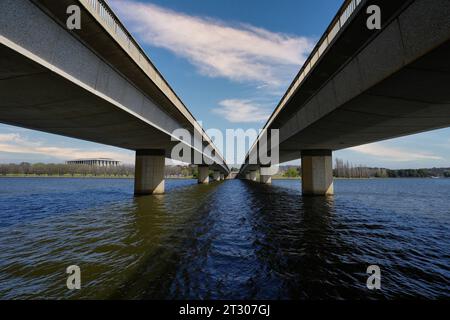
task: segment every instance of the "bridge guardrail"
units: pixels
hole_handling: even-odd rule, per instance
[[[356,9],[363,0],[351,0],[344,9],[337,19],[335,18],[315,47],[306,61],[303,66],[299,73],[294,79],[294,80],[288,89],[287,92],[281,101],[280,106],[282,106],[287,102],[294,92],[311,71],[316,63],[323,54],[337,34],[345,24],[350,17],[355,11]]]
[[[260,136],[270,125],[276,116],[281,110],[311,71],[316,63],[326,50],[335,37],[359,6],[364,0],[348,0],[340,9],[325,32],[320,39],[303,65],[299,72],[294,79],[279,103],[275,110],[269,118],[260,134],[258,136],[249,151],[253,149]]]
[[[112,35],[116,36],[116,40],[121,44],[136,61],[141,68],[148,73],[150,77],[165,95],[176,105],[179,110],[187,116],[190,120],[195,121],[193,116],[172,89],[164,78],[153,64],[148,58],[143,49],[139,46],[137,42],[126,29],[115,14],[104,0],[80,0],[80,2],[88,6],[102,21],[104,25]]]

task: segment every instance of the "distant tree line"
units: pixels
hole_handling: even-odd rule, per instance
[[[340,178],[366,178],[377,177],[384,178],[389,176],[388,171],[390,170],[383,168],[373,168],[362,165],[354,165],[351,163],[338,158],[336,158],[334,167],[333,172],[333,176]]]
[[[285,169],[281,169],[283,178],[284,177],[291,178],[300,177],[301,173],[300,174],[301,167],[292,167],[290,166]]]
[[[180,178],[186,178],[191,177],[196,178],[198,173],[197,167],[196,166],[188,165],[171,165],[165,167],[165,176],[167,177]]]
[[[443,177],[450,178],[450,168],[424,168],[422,169],[406,169],[392,170],[388,170],[388,173],[389,177]]]
[[[10,175],[39,176],[89,176],[130,177],[134,177],[134,166],[130,165],[110,166],[94,166],[82,164],[66,164],[44,163],[33,163],[23,162],[18,164],[13,163],[7,164],[0,164],[0,176],[6,176]],[[192,177],[197,175],[197,169],[193,166],[165,166],[165,175],[168,177]]]
[[[450,168],[433,168],[411,169],[391,169],[374,167],[370,167],[362,165],[353,165],[353,164],[338,158],[335,158],[335,165],[333,171],[333,176],[341,178],[382,178],[389,177],[393,178],[420,177],[424,178],[429,177],[450,177]]]
[[[0,175],[25,175],[48,176],[118,176],[129,177],[134,175],[134,167],[126,165],[114,166],[93,166],[82,164],[66,164],[44,163],[33,163],[23,162],[19,164],[9,163],[11,164],[0,164]]]
[[[338,158],[336,158],[334,163],[333,176],[339,178],[386,178],[388,177],[393,178],[400,177],[398,178],[415,177],[450,177],[450,168],[433,168],[411,169],[392,169],[373,167],[369,167],[365,165],[356,165]],[[280,166],[278,176],[293,178],[301,176],[301,167],[299,166],[285,165],[287,166]]]
[[[121,177],[134,177],[134,166],[130,165],[112,166],[94,166],[79,164],[32,163],[23,162],[19,164],[0,164],[0,176],[16,175],[43,176],[98,176]],[[383,168],[370,167],[362,165],[355,165],[336,157],[333,172],[334,177],[343,178],[360,178],[407,177],[445,177],[450,178],[450,168],[401,169],[395,170]],[[196,178],[198,173],[197,167],[192,165],[171,165],[165,167],[165,176],[176,178]],[[277,176],[293,178],[301,176],[301,167],[289,165],[287,166],[280,166]],[[213,171],[210,171],[211,176]]]

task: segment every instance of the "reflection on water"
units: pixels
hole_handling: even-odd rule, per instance
[[[450,206],[448,200],[450,193],[450,179],[432,179],[339,180],[335,182],[336,196],[328,198],[300,196],[300,181],[285,180],[275,181],[271,186],[236,180],[198,186],[194,180],[167,180],[165,195],[132,197],[132,180],[1,178],[0,183],[0,298],[85,298],[208,299],[273,298],[278,299],[343,298],[450,297]],[[371,291],[366,288],[366,267],[371,264],[380,265],[382,272],[382,291]],[[67,291],[65,268],[72,264],[80,265],[82,274],[82,290]]]

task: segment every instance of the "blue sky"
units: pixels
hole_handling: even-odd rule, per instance
[[[273,110],[315,43],[320,37],[341,5],[342,0],[280,0],[276,1],[262,0],[188,0],[109,0],[110,4],[147,53],[153,62],[197,119],[202,122],[205,129],[212,128],[223,130],[230,128],[261,128]],[[108,146],[88,142],[0,124],[0,162],[13,162],[28,161],[59,162],[73,158],[103,156],[112,157],[128,163],[133,163],[133,152]],[[339,151],[334,154],[356,164],[394,168],[411,168],[441,166],[450,166],[450,128],[429,132]]]

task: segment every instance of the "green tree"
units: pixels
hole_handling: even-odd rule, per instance
[[[291,178],[295,177],[299,177],[299,173],[297,169],[295,168],[288,168],[286,172],[285,172],[283,176],[285,177],[289,177]]]

